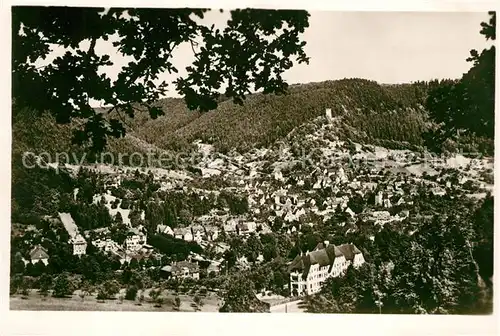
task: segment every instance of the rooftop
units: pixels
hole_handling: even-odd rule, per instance
[[[49,256],[46,249],[39,245],[36,245],[30,252],[30,257],[32,260],[43,259],[48,259],[49,257]]]
[[[310,266],[317,264],[322,267],[324,266],[328,266],[332,267],[335,260],[338,257],[344,256],[346,260],[352,261],[355,255],[362,252],[353,244],[344,244],[337,246],[326,243],[319,243],[312,252],[308,252],[305,254],[301,254],[297,255],[290,265],[288,269],[289,272],[303,270],[303,276],[306,277],[309,272]]]
[[[199,270],[199,268],[197,264],[196,263],[192,263],[188,261],[182,261],[172,264],[171,268],[171,272],[173,273],[175,272],[179,272],[186,268],[190,271],[188,272],[198,272]]]
[[[78,234],[78,228],[72,217],[70,213],[59,213],[59,215],[60,219],[69,235],[73,238],[74,237]]]

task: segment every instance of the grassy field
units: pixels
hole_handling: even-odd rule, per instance
[[[19,295],[10,296],[10,310],[17,310],[42,311],[161,311],[170,312],[175,311],[173,305],[176,294],[170,291],[164,291],[162,295],[164,302],[161,307],[156,307],[146,299],[140,306],[137,302],[125,300],[121,301],[116,299],[98,302],[95,296],[87,296],[82,300],[75,292],[71,297],[63,298],[56,298],[49,296],[43,299],[37,292],[33,291],[26,297],[22,297]],[[210,294],[202,298],[203,304],[200,311],[204,312],[218,312],[218,308],[219,300],[214,294]],[[181,301],[180,312],[194,312],[193,299],[191,296],[183,295],[179,295]]]

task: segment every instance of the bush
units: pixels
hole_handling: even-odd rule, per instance
[[[23,299],[27,299],[27,297],[28,297],[30,293],[29,289],[25,286],[24,285],[21,289],[21,294]]]
[[[137,294],[138,290],[137,287],[133,286],[127,288],[125,298],[126,300],[135,301]]]
[[[101,287],[101,290],[100,288],[96,297],[97,300],[101,301],[106,299],[107,297],[105,292]]]
[[[120,288],[119,283],[115,280],[109,280],[111,281],[106,281],[100,288],[98,292],[97,298],[98,300],[111,299],[119,292]]]
[[[65,274],[60,274],[57,278],[54,285],[53,294],[54,297],[65,297],[72,294],[73,290],[73,286],[72,285]]]
[[[201,308],[204,304],[203,300],[200,296],[196,295],[195,295],[193,299],[195,307],[193,307],[197,310],[200,310]]]
[[[152,302],[154,305],[154,307],[161,307],[164,302],[164,298],[161,295],[162,291],[161,289],[157,289],[157,290],[152,289],[149,293],[149,297],[151,298]]]
[[[145,299],[143,292],[142,291],[138,298],[138,305],[142,305],[142,301],[143,303]]]
[[[129,203],[131,202],[127,199],[123,199],[121,203],[120,204],[120,208],[123,209],[130,209],[131,204]]]
[[[18,275],[16,275],[10,278],[10,286],[9,290],[11,296],[12,295],[16,294],[21,285],[23,281],[23,280],[22,276]]]
[[[176,296],[174,302],[174,310],[178,311],[179,309],[180,311],[181,302],[180,297]]]
[[[40,293],[48,293],[48,289],[49,290],[52,283],[52,278],[51,276],[47,274],[43,274],[38,280],[38,287],[40,291]]]
[[[164,302],[164,298],[160,296],[159,296],[155,299],[154,303],[155,302],[154,306],[159,308],[160,307],[161,307]]]

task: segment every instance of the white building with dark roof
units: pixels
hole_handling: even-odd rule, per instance
[[[297,255],[290,265],[288,269],[290,276],[290,292],[294,295],[311,295],[320,291],[323,283],[330,277],[337,277],[344,273],[351,263],[355,267],[361,266],[364,262],[364,258],[360,250],[353,244],[345,244],[336,246],[325,241],[324,243],[319,243],[312,252],[308,252],[304,254]]]
[[[133,228],[131,228],[128,235],[125,240],[125,244],[127,251],[136,251],[140,249],[146,244],[147,240],[147,235],[141,231],[137,229]]]
[[[201,242],[205,236],[205,229],[200,225],[195,225],[197,226],[192,226],[191,228],[193,239],[195,242],[200,243],[202,243]]]
[[[187,261],[180,261],[164,267],[160,270],[168,276],[170,276],[173,278],[184,279],[186,278],[199,279],[199,268],[198,264]]]
[[[174,236],[174,237],[178,239],[182,239],[186,241],[193,241],[193,236],[190,228],[175,228],[174,230],[173,228]]]
[[[106,252],[116,253],[120,248],[120,246],[115,242],[109,238],[105,238],[107,239],[99,239],[91,242],[97,248]]]
[[[161,224],[157,226],[157,232],[169,235],[174,236],[174,232],[171,227],[166,225]]]
[[[70,213],[59,213],[60,220],[64,226],[70,237],[69,242],[73,247],[73,255],[78,255],[80,256],[86,254],[87,243],[84,237],[79,233],[78,228],[72,217]]]
[[[70,242],[73,246],[73,254],[76,255],[84,255],[86,254],[87,244],[86,240],[84,238],[81,234],[77,234],[75,237],[71,238]]]

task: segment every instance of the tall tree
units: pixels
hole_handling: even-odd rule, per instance
[[[480,53],[476,50],[471,50],[468,61],[473,63],[471,69],[457,81],[444,81],[431,83],[431,88],[426,102],[426,106],[432,119],[442,125],[439,129],[430,133],[427,141],[430,145],[440,143],[445,139],[455,137],[459,131],[491,138],[494,136],[494,106],[495,84],[495,46],[491,45]],[[496,37],[496,12],[489,12],[489,22],[482,22],[480,33],[488,40],[494,41]]]
[[[477,262],[479,267],[479,272],[482,278],[489,284],[491,283],[494,267],[494,201],[493,196],[489,196],[484,201],[480,208],[475,212],[474,221],[475,240],[474,254],[474,258]]]
[[[219,312],[265,312],[269,310],[268,304],[261,301],[257,298],[254,289],[254,283],[244,276],[240,275],[232,279],[229,279],[225,289],[223,297],[224,303]]]
[[[172,64],[172,55],[181,44],[188,43],[192,47],[195,60],[187,69],[187,75],[176,79],[172,84],[191,110],[209,111],[216,108],[221,95],[221,88],[225,86],[224,96],[241,105],[251,89],[280,94],[286,91],[287,86],[282,77],[283,72],[297,63],[309,62],[303,49],[306,43],[298,38],[308,26],[308,13],[304,11],[288,10],[239,9],[230,11],[230,18],[223,30],[200,23],[209,9],[112,8],[54,7],[12,7],[12,70],[13,98],[17,106],[52,112],[58,123],[69,123],[73,118],[84,119],[84,126],[74,132],[74,141],[79,144],[87,144],[98,150],[105,148],[107,136],[122,137],[125,133],[122,113],[132,117],[137,110],[148,109],[150,117],[155,118],[164,112],[154,103],[168,91],[168,83],[158,81],[162,73],[177,73],[178,69]],[[105,67],[113,65],[109,54],[98,55],[96,46],[101,40],[109,42],[121,56],[134,58],[122,70],[114,82],[102,71]],[[53,47],[64,48],[66,53],[45,66],[35,67],[35,61],[46,59]],[[91,106],[91,99],[112,107],[105,114],[96,112]]]

